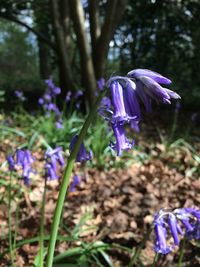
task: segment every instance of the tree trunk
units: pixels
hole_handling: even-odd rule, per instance
[[[84,11],[80,0],[71,0],[69,1],[70,5],[70,12],[74,25],[74,27],[77,39],[77,44],[79,49],[81,64],[81,74],[83,82],[83,86],[84,85],[86,89],[86,93],[89,103],[90,107],[91,106],[95,99],[96,86],[96,82],[94,69],[92,60],[91,51],[87,37],[85,29]]]
[[[70,91],[75,91],[75,87],[72,76],[70,61],[69,52],[67,49],[65,41],[65,36],[63,28],[61,23],[60,12],[59,4],[59,0],[51,0],[51,6],[53,22],[56,40],[56,41],[58,48],[58,55],[59,65],[60,77],[61,81],[62,94],[66,94],[67,91],[72,90]]]
[[[109,0],[107,1],[106,12],[104,22],[101,28],[100,34],[95,41],[95,45],[93,47],[93,62],[95,70],[95,74],[97,79],[103,77],[105,69],[109,48],[109,44],[114,34],[116,28],[124,12],[126,6],[127,0]],[[94,38],[94,29],[93,31],[94,26],[92,24],[97,24],[97,19],[93,17],[97,16],[98,9],[95,7],[95,3],[91,0],[90,3],[90,8],[89,10],[90,14],[91,40],[95,39]],[[97,11],[94,13],[95,9]]]

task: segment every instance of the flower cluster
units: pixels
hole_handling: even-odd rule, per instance
[[[72,104],[75,99],[75,105],[76,109],[80,109],[82,97],[83,97],[83,92],[82,90],[78,90],[74,95],[74,97],[72,97],[72,92],[70,91],[68,91],[65,98],[66,104],[69,104],[72,100]]]
[[[87,152],[85,147],[83,143],[80,146],[76,159],[76,162],[80,162],[81,163],[92,159],[92,151]],[[73,150],[78,138],[78,135],[76,135],[72,138],[69,149],[71,154],[72,150]]]
[[[25,184],[28,185],[30,184],[30,173],[35,173],[31,166],[35,159],[32,157],[31,153],[28,149],[22,150],[24,149],[17,149],[16,154],[15,152],[14,156],[10,155],[7,156],[7,160],[10,172],[11,171],[15,171],[17,166],[21,167],[23,174],[22,174],[24,181]]]
[[[56,97],[61,93],[61,89],[54,84],[52,79],[50,78],[46,80],[45,81],[45,82],[47,86],[47,90],[43,96],[44,97],[39,98],[38,103],[43,106],[44,110],[45,110],[47,115],[49,116],[52,111],[55,115],[56,121],[56,126],[57,128],[61,128],[63,127],[62,122],[61,112],[56,104]]]
[[[50,180],[57,180],[58,178],[57,172],[58,166],[58,165],[62,167],[62,169],[65,165],[65,162],[63,156],[62,148],[60,147],[58,147],[54,149],[48,149],[45,154],[45,158],[46,162],[45,166],[47,178]]]
[[[149,70],[143,69],[138,69],[130,71],[126,76],[114,76],[108,80],[107,85],[110,89],[111,101],[111,107],[107,98],[104,99],[100,106],[99,112],[106,120],[110,122],[112,128],[115,136],[116,142],[110,146],[117,151],[117,155],[120,156],[123,150],[128,150],[133,146],[134,142],[127,139],[124,128],[125,124],[129,124],[134,131],[139,132],[139,123],[141,120],[141,112],[140,105],[139,101],[143,102],[145,107],[146,111],[150,112],[152,108],[151,105],[151,101],[155,100],[162,103],[169,104],[172,98],[177,99],[181,98],[178,94],[160,85],[161,84],[167,85],[171,83],[169,79],[155,72]]]
[[[156,253],[166,254],[172,251],[176,247],[174,246],[179,246],[180,241],[178,236],[182,236],[185,234],[186,239],[200,239],[200,210],[193,208],[183,208],[181,209],[176,209],[172,211],[162,209],[155,215],[154,222],[154,226],[156,238],[154,249]],[[169,242],[167,236],[169,232],[172,236],[173,240],[173,244],[168,244]]]

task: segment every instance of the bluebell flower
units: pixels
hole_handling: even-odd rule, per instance
[[[15,92],[15,96],[20,100],[23,101],[27,100],[26,99],[23,92],[18,90],[16,90]]]
[[[57,129],[63,129],[64,125],[63,127],[63,122],[60,118],[59,120],[57,120],[55,124]]]
[[[28,185],[30,184],[30,173],[35,173],[31,166],[35,159],[31,154],[31,152],[27,149],[17,149],[15,156],[16,160],[14,160],[14,157],[10,156],[7,157],[8,162],[9,166],[9,169],[15,170],[15,165],[17,165],[21,167],[22,169],[22,174],[24,181],[25,184]]]
[[[71,90],[70,92],[69,90],[66,95],[65,100],[67,103],[70,102],[72,94]]]
[[[57,180],[58,178],[55,168],[55,167],[52,163],[48,163],[46,164],[45,165],[46,173],[49,180]]]
[[[172,98],[176,99],[180,99],[179,95],[173,91],[163,87],[159,84],[164,84],[168,85],[172,81],[158,73],[149,70],[143,69],[136,69],[131,71],[126,75],[129,77],[135,80],[136,84],[136,90],[139,97],[140,97],[144,104],[147,111],[151,110],[151,104],[150,99],[153,99],[157,101],[157,102],[161,102],[167,104],[171,104],[170,99]]]
[[[184,232],[187,239],[200,239],[200,210],[195,209],[191,208],[183,208],[181,209],[176,209],[172,211],[170,210],[161,210],[155,215],[154,222],[154,226],[155,230],[156,238],[154,249],[157,253],[166,254],[173,250],[175,246],[179,246],[180,242],[179,236],[184,236]],[[167,246],[168,242],[167,234],[173,237],[174,242],[171,246]]]
[[[155,244],[154,249],[156,253],[166,254],[172,251],[173,247],[168,245],[167,244],[167,239],[166,241],[167,236],[167,232],[164,219],[158,214],[154,220],[154,231],[155,229],[156,240]]]
[[[45,102],[43,98],[42,97],[38,99],[38,103],[41,105],[43,105]]]
[[[15,170],[15,163],[14,159],[12,155],[8,155],[7,158],[8,165],[9,167],[10,172],[11,171]]]
[[[78,90],[75,95],[75,97],[76,99],[82,96],[83,96],[83,91],[79,90]]]
[[[87,152],[85,147],[83,143],[80,146],[79,151],[76,158],[76,162],[84,162],[92,159],[92,153],[91,149],[89,152]],[[72,150],[73,150],[78,138],[78,135],[76,135],[72,138],[69,149],[70,150],[70,154]]]
[[[134,144],[134,139],[131,143],[128,139],[125,134],[124,126],[120,123],[114,123],[113,122],[112,127],[116,141],[116,143],[111,143],[111,148],[115,149],[117,153],[117,156],[119,156],[121,155],[123,150],[127,150],[131,149]]]
[[[132,142],[129,142],[125,136],[124,130],[122,125],[129,124],[134,131],[139,132],[139,124],[142,118],[139,100],[143,100],[142,101],[145,107],[146,111],[150,112],[152,108],[151,105],[152,100],[163,103],[170,104],[171,98],[178,99],[181,97],[178,94],[168,89],[161,86],[160,84],[170,84],[171,82],[169,79],[155,72],[149,70],[143,69],[136,69],[128,73],[126,77],[122,76],[116,76],[112,77],[107,81],[107,85],[110,90],[111,102],[111,106],[100,105],[99,111],[100,115],[104,117],[111,125],[113,129],[116,140],[116,143],[115,147],[119,156],[122,150],[127,148],[128,149],[132,146]],[[121,132],[124,141],[120,143],[124,144],[118,147],[117,143],[120,144],[119,139],[120,134]],[[121,147],[122,149],[118,148]]]
[[[101,91],[103,90],[106,84],[105,79],[104,78],[100,78],[97,82],[98,89]]]
[[[57,147],[54,149],[48,149],[45,154],[45,158],[46,162],[45,166],[47,177],[51,180],[53,180],[58,179],[57,172],[57,167],[58,163],[62,168],[65,166],[65,161],[63,156],[63,152],[61,147]]]
[[[70,185],[69,190],[70,192],[74,192],[75,191],[77,186],[80,184],[80,180],[78,175],[76,173],[73,177],[73,180]]]

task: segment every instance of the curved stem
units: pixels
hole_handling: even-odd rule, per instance
[[[45,213],[45,207],[46,191],[47,179],[45,176],[44,189],[42,201],[41,214],[40,231],[40,238],[39,242],[40,246],[40,250],[39,255],[40,253],[39,260],[39,266],[42,267],[43,267],[44,248],[44,229]]]
[[[67,166],[66,166],[58,198],[55,211],[54,214],[52,226],[50,235],[50,239],[49,243],[47,256],[46,267],[52,267],[54,254],[55,247],[58,230],[59,225],[62,211],[65,198],[68,186],[69,186],[70,178],[76,158],[77,155],[81,144],[93,119],[95,116],[100,102],[105,93],[105,91],[100,94],[99,95],[86,120],[81,130],[78,138],[73,150],[72,151],[69,157]]]
[[[159,254],[157,252],[154,257],[153,263],[152,263],[151,267],[155,267],[157,262],[158,262]]]

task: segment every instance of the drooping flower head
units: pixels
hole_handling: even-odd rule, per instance
[[[14,156],[10,155],[7,158],[8,163],[9,167],[10,170],[14,171],[16,166],[20,166],[22,170],[22,174],[24,181],[25,184],[28,185],[30,184],[30,174],[35,172],[32,168],[31,166],[35,159],[31,154],[31,152],[27,149],[17,149],[17,150]]]
[[[180,96],[176,93],[166,88],[161,86],[160,84],[162,84],[166,85],[171,84],[171,80],[167,78],[156,72],[145,69],[136,69],[129,72],[128,72],[127,76],[135,80],[136,84],[136,90],[138,95],[141,99],[144,104],[147,111],[151,110],[151,99],[153,99],[157,101],[163,103],[168,104],[172,103],[170,101],[171,98],[177,99],[180,99]]]
[[[176,247],[174,246],[179,246],[180,242],[180,237],[185,235],[187,239],[200,239],[200,210],[195,209],[191,208],[181,208],[183,209],[167,210],[161,209],[155,216],[154,219],[154,227],[156,238],[154,249],[156,253],[166,254],[172,251]],[[172,244],[169,243],[170,235],[174,239]]]
[[[99,109],[99,113],[104,119],[110,123],[114,133],[116,140],[116,145],[112,146],[116,150],[118,155],[120,155],[122,151],[128,149],[132,146],[133,142],[130,143],[125,136],[124,129],[123,125],[128,124],[134,131],[139,132],[139,124],[142,118],[140,104],[139,100],[141,100],[145,107],[146,111],[150,112],[152,109],[151,104],[152,100],[156,100],[157,102],[161,102],[169,105],[172,98],[177,99],[181,98],[178,94],[168,89],[161,86],[160,84],[170,84],[171,82],[169,79],[163,76],[158,73],[148,70],[144,69],[136,69],[131,71],[125,76],[115,76],[110,78],[106,83],[110,93],[110,101],[111,105],[107,105],[101,104]]]
[[[80,146],[80,148],[76,158],[76,162],[84,162],[92,159],[92,153],[91,149],[89,152],[87,152],[85,147],[83,143]],[[70,150],[70,154],[73,149],[77,141],[78,137],[78,135],[76,135],[72,138],[69,149]]]

